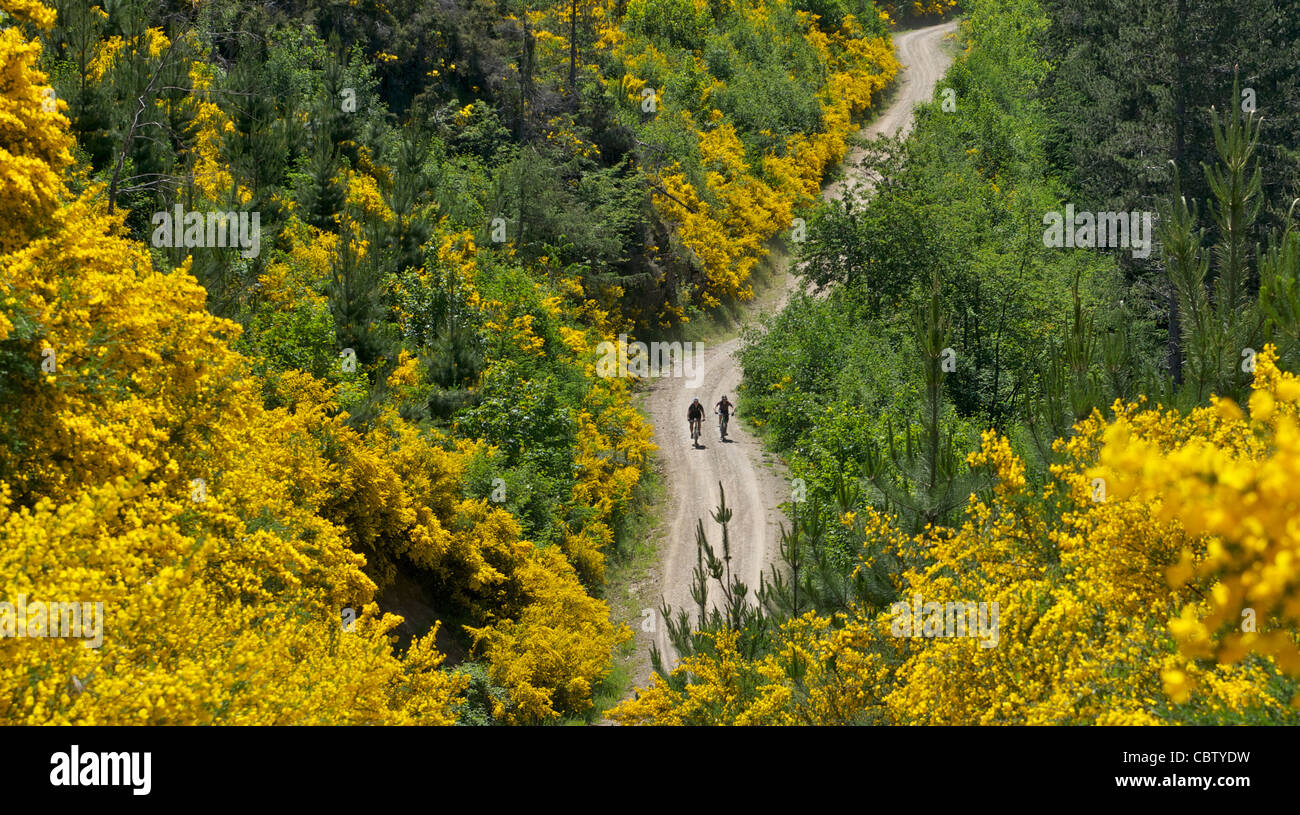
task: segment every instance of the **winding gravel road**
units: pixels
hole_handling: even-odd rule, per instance
[[[695,526],[702,518],[712,546],[721,557],[720,528],[709,515],[718,503],[718,486],[721,481],[734,516],[730,525],[734,573],[756,590],[762,573],[779,556],[780,524],[786,520],[778,505],[789,499],[789,486],[780,463],[765,464],[760,440],[750,435],[738,420],[728,426],[729,442],[720,441],[713,406],[723,394],[729,395],[743,417],[746,403],[736,395],[742,372],[736,354],[740,348],[739,336],[721,342],[709,343],[699,361],[698,388],[690,389],[685,378],[660,378],[647,393],[642,405],[653,424],[665,486],[665,512],[660,528],[660,567],[657,580],[661,595],[671,607],[696,613],[690,590],[696,558]],[[867,137],[911,130],[913,106],[929,100],[952,59],[948,40],[958,24],[952,22],[894,34],[893,42],[903,68],[891,104],[862,131]],[[685,417],[687,406],[697,395],[707,408],[701,449],[692,449]],[[652,640],[665,655],[667,667],[676,663],[663,619],[656,619],[655,633],[639,633],[639,645],[647,650]],[[775,308],[782,309],[797,281],[786,269],[782,271]],[[854,174],[864,151],[858,147],[846,158],[846,170]],[[844,180],[825,187],[823,197],[838,198],[843,195]],[[635,679],[638,686],[648,682],[649,664],[642,664]],[[719,600],[715,582],[710,587],[711,601]]]

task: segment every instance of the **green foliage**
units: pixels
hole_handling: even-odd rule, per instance
[[[485,440],[501,448],[510,464],[533,461],[546,473],[554,475],[562,474],[570,467],[574,430],[564,407],[569,401],[558,383],[552,377],[538,378],[524,376],[524,369],[513,363],[503,363],[488,370],[483,380],[480,400],[477,406],[458,415],[458,424],[467,435]]]
[[[601,270],[617,266],[638,250],[639,226],[646,203],[644,181],[631,171],[630,163],[604,168],[580,156],[568,157],[530,145],[519,150],[495,175],[496,193],[487,206],[507,221],[507,235],[526,259],[535,260],[544,257],[557,260],[561,266],[578,266],[586,270]]]
[[[766,614],[773,620],[787,620],[814,610],[822,615],[850,611],[854,608],[885,608],[898,597],[894,581],[908,565],[897,548],[872,536],[854,535],[859,529],[852,523],[846,525],[839,520],[861,507],[861,495],[850,482],[840,480],[829,497],[821,487],[814,487],[804,501],[789,504],[790,528],[782,526],[780,549],[781,563],[764,574],[757,597]]]
[[[862,301],[868,316],[873,319],[894,310],[910,297],[912,281],[924,279],[930,270],[945,265],[960,251],[959,233],[933,228],[936,220],[952,221],[940,209],[940,201],[906,174],[906,148],[900,140],[880,139],[873,144],[865,168],[878,180],[868,205],[859,201],[861,186],[850,182],[846,196],[817,208],[809,223],[810,240],[799,246],[800,274],[821,289],[835,284],[850,287]]]
[[[455,672],[469,677],[469,683],[465,691],[464,700],[457,709],[457,726],[493,726],[498,723],[494,715],[494,710],[498,707],[508,704],[509,697],[508,690],[497,685],[491,681],[488,666],[480,662],[470,661],[456,666]]]
[[[780,451],[793,449],[815,429],[843,421],[849,422],[846,432],[855,436],[873,425],[863,418],[890,407],[905,411],[916,404],[916,386],[908,375],[907,349],[903,348],[904,329],[895,322],[884,320],[874,331],[863,331],[860,315],[842,292],[834,292],[824,304],[806,296],[796,296],[782,313],[770,319],[766,332],[749,334],[741,358],[745,374],[743,391],[748,413]]]
[[[248,329],[235,343],[235,348],[256,361],[255,371],[262,376],[294,369],[305,371],[328,381],[336,378],[339,371],[338,358],[330,351],[334,346],[335,331],[333,318],[326,304],[303,300],[297,302],[288,310],[253,307],[251,313],[241,316]]]
[[[627,25],[632,30],[654,40],[688,50],[696,50],[702,47],[705,35],[712,26],[712,16],[707,6],[700,7],[692,0],[629,0],[625,11]]]

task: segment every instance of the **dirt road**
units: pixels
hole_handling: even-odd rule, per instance
[[[724,393],[730,397],[743,417],[746,403],[736,395],[742,372],[735,356],[740,347],[739,337],[708,344],[699,363],[698,388],[691,389],[685,378],[660,378],[642,403],[653,424],[665,485],[665,514],[659,530],[661,563],[658,576],[661,595],[673,609],[687,609],[694,619],[695,609],[690,590],[696,560],[695,523],[702,518],[711,544],[721,557],[720,528],[709,516],[718,503],[720,481],[734,514],[728,530],[732,544],[732,570],[754,590],[759,585],[760,575],[779,556],[780,524],[786,519],[778,506],[789,499],[789,487],[780,464],[765,464],[761,443],[734,420],[728,426],[729,441],[721,442],[713,406]],[[895,51],[904,68],[891,104],[862,131],[867,136],[910,130],[914,104],[928,100],[951,60],[951,48],[944,46],[957,23],[950,23],[894,34]],[[700,449],[692,449],[685,414],[691,399],[698,396],[707,409]],[[652,637],[666,657],[666,666],[676,663],[665,627],[656,610],[656,632],[642,635],[638,645],[648,649]],[[783,292],[775,301],[778,310],[787,299],[795,279],[786,271],[779,277]],[[826,186],[823,197],[838,198],[843,194],[843,181]],[[857,148],[849,155],[847,168],[855,168],[863,151]],[[636,680],[639,686],[648,681],[648,666],[642,665]],[[710,585],[710,600],[718,600],[717,583]]]

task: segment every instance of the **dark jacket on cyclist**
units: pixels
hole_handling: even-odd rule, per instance
[[[725,397],[716,404],[714,408],[724,416],[728,416],[734,407],[734,404],[729,402]]]
[[[697,401],[692,403],[688,409],[688,422],[698,419],[703,421],[705,414],[704,408],[702,404]]]

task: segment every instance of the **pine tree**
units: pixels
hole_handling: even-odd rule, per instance
[[[1094,311],[1083,306],[1079,290],[1080,281],[1077,275],[1072,285],[1073,307],[1072,317],[1065,340],[1053,346],[1046,355],[1036,396],[1027,402],[1024,419],[1041,459],[1046,462],[1051,456],[1051,446],[1056,439],[1068,436],[1073,425],[1107,402],[1107,391],[1096,363],[1100,348],[1105,348],[1106,370],[1117,383],[1131,362],[1127,356],[1125,339],[1111,335],[1097,336]]]
[[[710,516],[721,528],[721,557],[709,542],[702,519],[698,521],[696,530],[697,562],[693,575],[691,594],[696,606],[694,623],[685,609],[674,610],[663,602],[660,611],[668,630],[669,640],[680,657],[712,652],[712,634],[725,630],[741,634],[737,649],[749,660],[762,653],[768,643],[769,625],[761,608],[749,601],[750,588],[731,571],[732,547],[729,526],[733,511],[726,505],[724,488],[719,482],[720,502]],[[685,684],[686,677],[670,678],[656,644],[651,648],[651,662],[655,671],[671,683]],[[722,595],[720,603],[710,607],[709,588],[712,583],[717,583]]]
[[[1251,162],[1259,137],[1259,120],[1253,113],[1243,119],[1239,106],[1233,104],[1221,120],[1215,115],[1212,126],[1219,163],[1203,168],[1213,195],[1208,208],[1219,238],[1210,252],[1204,247],[1204,230],[1198,226],[1198,207],[1181,193],[1176,174],[1174,200],[1164,209],[1159,230],[1168,272],[1177,297],[1185,365],[1185,389],[1198,404],[1213,394],[1240,400],[1244,394],[1248,364],[1242,364],[1260,344],[1262,325],[1254,300],[1250,296],[1250,236],[1261,206],[1260,169]],[[1210,282],[1211,258],[1215,261],[1212,286]]]
[[[282,186],[287,173],[290,154],[289,128],[293,127],[293,117],[283,117],[272,95],[267,91],[269,80],[262,66],[267,56],[264,48],[247,48],[229,74],[228,85],[242,91],[232,96],[232,123],[235,129],[225,140],[225,151],[232,174],[253,194],[247,209],[263,212],[262,221],[263,229],[273,225],[272,216],[275,210],[272,193]]]
[[[341,168],[337,148],[326,140],[317,140],[306,167],[305,184],[299,195],[304,221],[319,229],[338,232],[338,224],[336,217],[344,208],[347,193],[338,179]]]
[[[1294,370],[1300,366],[1300,233],[1296,230],[1293,218],[1299,199],[1295,199],[1288,214],[1287,226],[1280,236],[1275,235],[1260,259],[1260,309],[1265,318],[1266,339],[1278,345],[1283,369]]]
[[[875,442],[868,448],[864,464],[864,476],[881,498],[880,510],[901,515],[905,526],[915,532],[944,523],[969,495],[963,474],[962,457],[955,447],[952,427],[944,432],[941,416],[944,404],[943,389],[946,365],[955,359],[955,350],[948,347],[951,321],[941,301],[938,273],[933,276],[930,296],[913,313],[913,326],[924,375],[924,394],[919,431],[911,422],[903,429],[901,450],[891,421],[887,421],[885,449]]]

